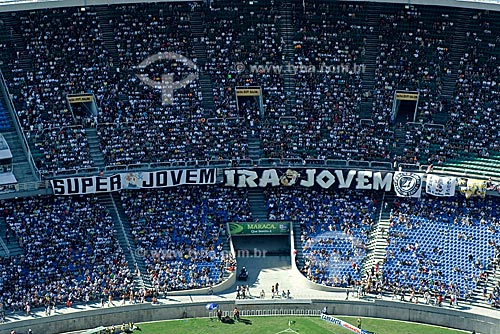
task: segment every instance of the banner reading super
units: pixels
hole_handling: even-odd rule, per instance
[[[159,188],[186,185],[193,185],[214,184],[216,180],[216,169],[181,169],[179,170],[171,170],[147,172],[138,172],[122,173],[104,177],[99,176],[81,177],[76,177],[51,180],[51,184],[55,195],[74,195],[98,193],[112,192],[124,189]]]

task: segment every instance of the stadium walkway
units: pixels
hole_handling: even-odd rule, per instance
[[[279,283],[280,289],[290,290],[292,299],[314,299],[345,300],[346,296],[345,291],[337,292],[326,292],[311,289],[303,285],[304,279],[300,273],[292,269],[290,262],[290,257],[282,256],[276,256],[258,260],[254,259],[239,259],[239,268],[246,266],[249,271],[249,278],[247,282],[236,282],[235,286],[231,289],[215,295],[200,295],[168,296],[159,300],[160,304],[176,304],[190,302],[216,302],[221,301],[236,300],[236,285],[241,284],[249,284],[252,297],[249,298],[253,299],[258,298],[261,290],[265,290],[265,300],[272,300],[271,295],[271,286]],[[500,311],[498,310],[475,306],[464,303],[459,304],[458,309],[464,312],[479,314],[494,317],[500,317]],[[6,322],[18,321],[36,318],[47,317],[44,310],[38,309],[33,311],[31,315],[27,316],[23,313],[6,313]],[[59,308],[51,315],[80,312],[93,309],[100,308],[100,303],[95,303],[87,306],[79,305],[69,308]],[[364,300],[368,302],[374,298],[372,295],[358,299],[355,293],[350,292],[349,300]],[[121,306],[121,301],[115,301],[115,306],[110,306],[119,309]],[[391,297],[383,296],[382,299],[391,301]],[[276,303],[280,302],[282,298],[275,298]],[[125,305],[129,305],[128,300]],[[446,305],[442,307],[450,307]]]

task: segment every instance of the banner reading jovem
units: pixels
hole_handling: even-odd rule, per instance
[[[220,171],[223,177],[221,186],[241,188],[290,187],[315,187],[327,189],[378,190],[388,192],[393,192],[400,197],[421,197],[425,174],[421,173],[346,169],[314,168],[257,168],[248,169],[242,168],[231,168]],[[127,189],[149,189],[182,186],[187,185],[204,185],[215,184],[217,180],[217,168],[200,168],[198,169],[177,169],[160,171],[119,173],[108,176],[91,176],[56,179],[50,181],[55,195],[76,195],[111,192]],[[483,189],[487,187],[487,181],[467,180],[467,187],[460,179],[432,174],[427,174],[426,193],[436,196],[455,196],[455,187],[460,186],[461,191],[466,197],[484,195],[469,184],[484,184]]]
[[[50,180],[55,195],[76,195],[112,192],[124,189],[134,189],[174,187],[184,185],[195,185],[214,184],[216,181],[216,169],[181,169],[177,170],[172,170],[145,172],[137,172],[121,173],[109,176],[70,177],[70,178]]]
[[[319,168],[257,168],[253,169],[224,169],[224,185],[230,187],[247,188],[266,187],[287,186],[310,187],[318,187],[326,189],[345,189],[368,190],[383,190],[387,192],[392,190],[393,173],[385,171],[330,169]]]

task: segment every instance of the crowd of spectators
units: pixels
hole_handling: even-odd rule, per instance
[[[409,122],[404,125],[405,135],[405,143],[402,155],[396,157],[395,160],[401,163],[422,164],[429,164],[442,165],[449,158],[458,157],[461,152],[452,148],[450,140],[443,125],[432,124],[428,123],[426,124]]]
[[[301,226],[300,245],[304,258],[304,263],[299,263],[300,269],[306,277],[316,283],[331,286],[351,286],[361,279],[361,272],[366,252],[366,247],[369,232],[373,226],[376,207],[376,200],[367,194],[363,194],[348,190],[340,191],[330,191],[309,189],[277,188],[266,189],[267,204],[269,212],[269,221],[293,221]]]
[[[142,252],[155,290],[161,292],[209,287],[221,282],[228,267],[234,266],[234,261],[227,247],[227,222],[251,221],[248,201],[244,191],[211,186],[209,187],[185,187],[166,190],[149,191],[128,191],[122,193],[123,206],[130,221],[131,232],[138,250]]]
[[[393,104],[394,92],[398,90],[419,91],[419,97],[415,121],[423,123],[433,123],[436,117],[442,110],[443,106],[440,95],[442,90],[444,77],[451,74],[452,64],[449,59],[450,49],[453,43],[454,27],[454,22],[449,11],[432,9],[425,7],[400,5],[389,9],[380,16],[380,22],[375,31],[379,36],[378,55],[376,59],[375,82],[374,90],[371,95],[373,99],[373,106],[372,113],[376,128],[375,136],[394,142],[395,138],[386,136],[387,130],[395,121],[400,122],[393,113]],[[429,163],[436,163],[440,160],[444,160],[442,153],[445,149],[438,152],[429,149],[428,144],[422,144],[414,139],[418,134],[422,137],[435,139],[434,133],[425,129],[416,135],[413,127],[405,127],[406,139],[403,155],[393,157],[397,162],[412,163]],[[414,111],[402,106],[398,119],[403,119],[403,123],[414,121]]]
[[[260,136],[265,158],[376,160],[439,164],[466,154],[482,157],[500,151],[498,106],[500,90],[498,53],[500,17],[496,12],[471,11],[454,94],[448,107],[441,99],[444,78],[452,73],[450,54],[456,30],[453,14],[446,10],[408,5],[388,5],[377,26],[368,26],[366,9],[361,4],[311,3],[293,8],[293,54],[291,64],[284,63],[283,19],[278,5],[268,1],[234,3],[222,2],[201,9],[192,4],[169,3],[120,5],[103,14],[98,7],[57,9],[12,13],[27,54],[10,53],[10,88],[22,127],[31,143],[38,168],[46,172],[93,166],[85,130],[66,101],[66,94],[94,92],[99,109],[97,133],[106,165],[185,160],[248,158],[248,136]],[[25,256],[0,259],[2,289],[0,301],[6,309],[15,310],[79,301],[111,299],[131,293],[133,275],[114,236],[111,217],[94,197],[55,198],[43,197],[1,202],[6,221],[25,252]],[[387,234],[387,255],[383,276],[373,269],[369,289],[388,289],[411,300],[423,296],[426,302],[470,297],[473,290],[488,283],[487,267],[497,261],[500,251],[498,201],[443,199],[397,200],[391,215],[391,227]],[[234,260],[226,251],[226,222],[252,220],[244,191],[203,187],[121,193],[137,248],[142,251],[156,291],[180,290],[213,286],[221,281],[227,267],[234,266]],[[267,189],[269,220],[292,220],[300,223],[304,275],[316,283],[332,286],[351,286],[360,281],[368,234],[373,225],[376,201],[369,195],[345,191]],[[136,65],[159,52],[175,52],[196,62],[195,44],[206,46],[207,60],[202,69],[211,79],[215,111],[211,118],[203,108],[200,80],[196,79],[174,92],[171,105],[162,105],[162,92],[141,82],[136,73],[146,74],[159,83],[162,73],[172,73],[175,81],[187,76],[183,62],[164,61],[140,70]],[[396,89],[420,91],[416,124],[392,124],[392,98]],[[369,32],[378,36],[374,91],[365,96],[362,77]],[[235,86],[261,86],[264,98],[261,105],[250,99],[236,99]],[[394,126],[402,126],[406,133],[403,155],[393,158]],[[287,113],[284,72],[293,71],[295,102]],[[205,32],[199,41],[192,36],[191,14],[200,9]],[[360,120],[359,105],[368,96],[373,98],[372,120]],[[500,305],[499,286],[483,295],[492,306]],[[451,117],[443,127],[432,124],[447,107]],[[103,41],[103,30],[108,27],[112,33],[112,44]]]
[[[265,122],[261,134],[265,157],[272,158],[374,160],[390,158],[388,139],[375,136],[373,122],[361,122],[359,115],[359,105],[362,100],[363,87],[361,79],[364,71],[365,35],[369,29],[365,22],[365,12],[362,5],[354,4],[342,4],[308,3],[304,12],[297,12],[294,18],[296,30],[293,40],[294,48],[293,62],[289,66],[294,73],[296,103],[291,107],[292,112],[288,117]]]
[[[241,107],[239,111],[234,89],[238,86],[260,86],[265,97],[263,101],[263,109],[266,116],[277,118],[284,115],[285,107],[284,76],[277,67],[283,63],[283,51],[284,43],[279,33],[282,18],[278,6],[271,1],[261,1],[257,2],[246,1],[237,4],[225,2],[218,3],[204,11],[205,30],[204,39],[206,45],[208,57],[205,67],[213,82],[213,91],[217,117],[232,117],[239,116],[247,118],[247,122],[259,122],[258,108],[248,115]]]
[[[418,121],[424,123],[432,123],[433,117],[438,113],[449,113],[449,118],[443,128],[430,126],[421,128],[407,125],[405,129],[406,133],[405,153],[402,157],[398,157],[402,162],[441,163],[466,156],[481,157],[489,157],[491,153],[496,153],[500,150],[497,125],[498,117],[494,110],[498,103],[499,85],[497,81],[499,60],[495,53],[500,37],[498,33],[498,13],[494,12],[472,11],[468,14],[470,22],[463,43],[464,52],[460,54],[460,62],[455,65],[458,69],[456,80],[456,85],[451,102],[441,101],[434,102],[430,107],[424,103],[425,108],[419,111]],[[444,41],[450,40],[449,33],[454,29],[451,21],[442,25],[443,36],[447,36]],[[450,74],[452,63],[445,67],[446,73]],[[442,18],[448,19],[450,14],[441,14]],[[431,87],[431,91],[439,91],[439,87]],[[443,69],[441,65],[437,69]],[[444,43],[449,46],[450,42]],[[418,138],[424,139],[419,142]],[[437,101],[433,96],[432,100]]]
[[[51,166],[50,168],[58,171],[90,167],[94,163],[90,154],[88,141],[86,139],[85,129],[79,126],[74,127],[54,128],[44,130],[36,134],[34,147],[39,150],[37,162],[37,166],[41,169],[46,169],[43,167]]]
[[[114,41],[117,51],[118,82],[107,93],[109,98],[102,108],[98,130],[101,146],[107,165],[127,164],[156,161],[187,160],[203,156],[205,150],[197,148],[205,143],[199,143],[204,138],[198,133],[200,120],[203,116],[201,105],[201,94],[198,79],[191,81],[184,87],[173,92],[172,104],[162,104],[162,91],[149,86],[142,82],[137,74],[146,75],[156,82],[161,83],[163,73],[171,73],[174,81],[185,78],[190,70],[181,60],[160,60],[142,69],[137,66],[149,57],[165,52],[178,54],[196,62],[191,42],[192,42],[189,4],[136,4],[113,7],[113,13],[107,24],[113,29]]]
[[[458,298],[468,298],[476,288],[488,280],[487,271],[500,252],[500,223],[497,199],[471,199],[464,201],[460,198],[440,199],[427,196],[420,199],[398,199],[395,203],[390,216],[391,226],[386,236],[388,245],[383,279],[386,286],[393,290],[397,290],[422,296],[427,293],[440,299],[453,294]]]
[[[97,197],[47,197],[27,198],[16,200],[2,200],[2,214],[5,218],[10,235],[17,240],[24,251],[23,255],[0,259],[0,270],[2,286],[0,300],[6,310],[23,311],[38,307],[52,308],[79,302],[86,302],[102,299],[109,300],[130,292],[133,287],[133,274],[130,270],[115,235],[112,220],[105,207],[98,203]]]
[[[40,152],[40,158],[36,161],[41,170],[50,171],[80,167],[92,163],[89,158],[89,150],[84,133],[64,128],[76,125],[74,116],[66,99],[67,94],[86,92],[90,91],[98,94],[104,90],[109,80],[108,69],[109,55],[102,42],[102,36],[98,26],[98,19],[95,12],[81,10],[77,8],[67,8],[48,11],[25,11],[11,14],[18,19],[18,26],[14,28],[19,32],[25,45],[29,67],[19,53],[10,58],[13,80],[10,84],[21,125],[26,135],[34,145],[35,153]],[[72,142],[67,144],[66,139]]]
[[[500,16],[498,12],[479,12],[470,14],[470,30],[466,34],[465,43],[465,53],[460,61],[456,89],[451,107],[450,119],[447,125],[447,129],[455,151],[478,157],[488,157],[491,152],[500,152],[500,143],[498,139],[498,126],[499,116],[496,111],[499,101],[500,90],[499,75],[500,61],[498,54],[500,41],[499,24]]]
[[[444,78],[449,78],[454,65],[450,61],[450,49],[454,44],[456,25],[453,14],[441,9],[437,11],[421,6],[390,4],[380,15],[378,24],[371,26],[367,23],[368,10],[361,4],[309,2],[302,6],[293,6],[291,21],[283,19],[280,6],[272,1],[256,2],[247,1],[237,4],[222,2],[208,6],[185,3],[132,4],[109,7],[70,8],[12,13],[27,53],[3,52],[9,58],[12,79],[10,85],[23,129],[32,144],[39,169],[49,171],[93,166],[85,131],[71,128],[83,121],[74,116],[65,96],[70,93],[93,92],[100,112],[89,124],[99,123],[98,134],[106,166],[165,161],[247,158],[247,134],[261,138],[264,156],[270,158],[307,158],[438,163],[457,157],[457,151],[485,157],[498,150],[495,107],[498,97],[496,45],[499,41],[497,13],[470,11],[472,24],[464,42],[465,52],[458,66],[457,86],[453,101],[445,104],[440,96]],[[393,94],[396,89],[420,91],[416,121],[432,124],[438,114],[450,110],[450,118],[443,131],[430,127],[417,128],[404,125],[407,137],[402,155],[397,157],[391,151],[395,138],[391,115]],[[198,78],[173,92],[171,105],[162,105],[162,91],[144,84],[136,74],[145,74],[154,81],[161,82],[161,73],[171,73],[174,80],[185,78],[187,71],[204,72],[210,77],[215,107],[214,114],[208,116],[202,105],[201,85]],[[207,50],[207,61],[198,69],[187,69],[183,61],[160,61],[142,69],[137,66],[145,59],[160,52],[177,53],[197,63],[195,47]],[[367,92],[363,84],[367,35],[378,35],[374,91]],[[235,86],[260,86],[263,93],[262,105],[256,100],[236,98]],[[296,100],[288,111],[285,87],[286,71],[292,72]],[[361,121],[359,114],[360,102],[369,97],[373,100],[371,120]],[[192,14],[200,12],[204,31],[201,37],[193,38]],[[286,53],[286,24],[293,27],[291,43],[294,47],[291,56]],[[225,125],[219,126],[205,121],[210,118],[224,119]],[[103,31],[112,35],[112,40],[103,40]],[[228,119],[241,119],[238,126],[233,126]]]
[[[393,94],[396,89],[419,91],[418,116],[425,122],[431,122],[435,113],[439,110],[443,76],[452,70],[449,60],[449,50],[453,42],[454,23],[448,11],[442,10],[437,11],[433,8],[411,6],[398,6],[394,9],[390,9],[380,17],[380,23],[378,27],[379,41],[379,55],[376,62],[374,102],[374,121],[391,125],[391,114]]]

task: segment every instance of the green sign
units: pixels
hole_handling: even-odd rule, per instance
[[[289,234],[290,230],[290,224],[287,222],[258,222],[254,223],[229,223],[229,227],[231,235],[268,235],[285,234]]]

